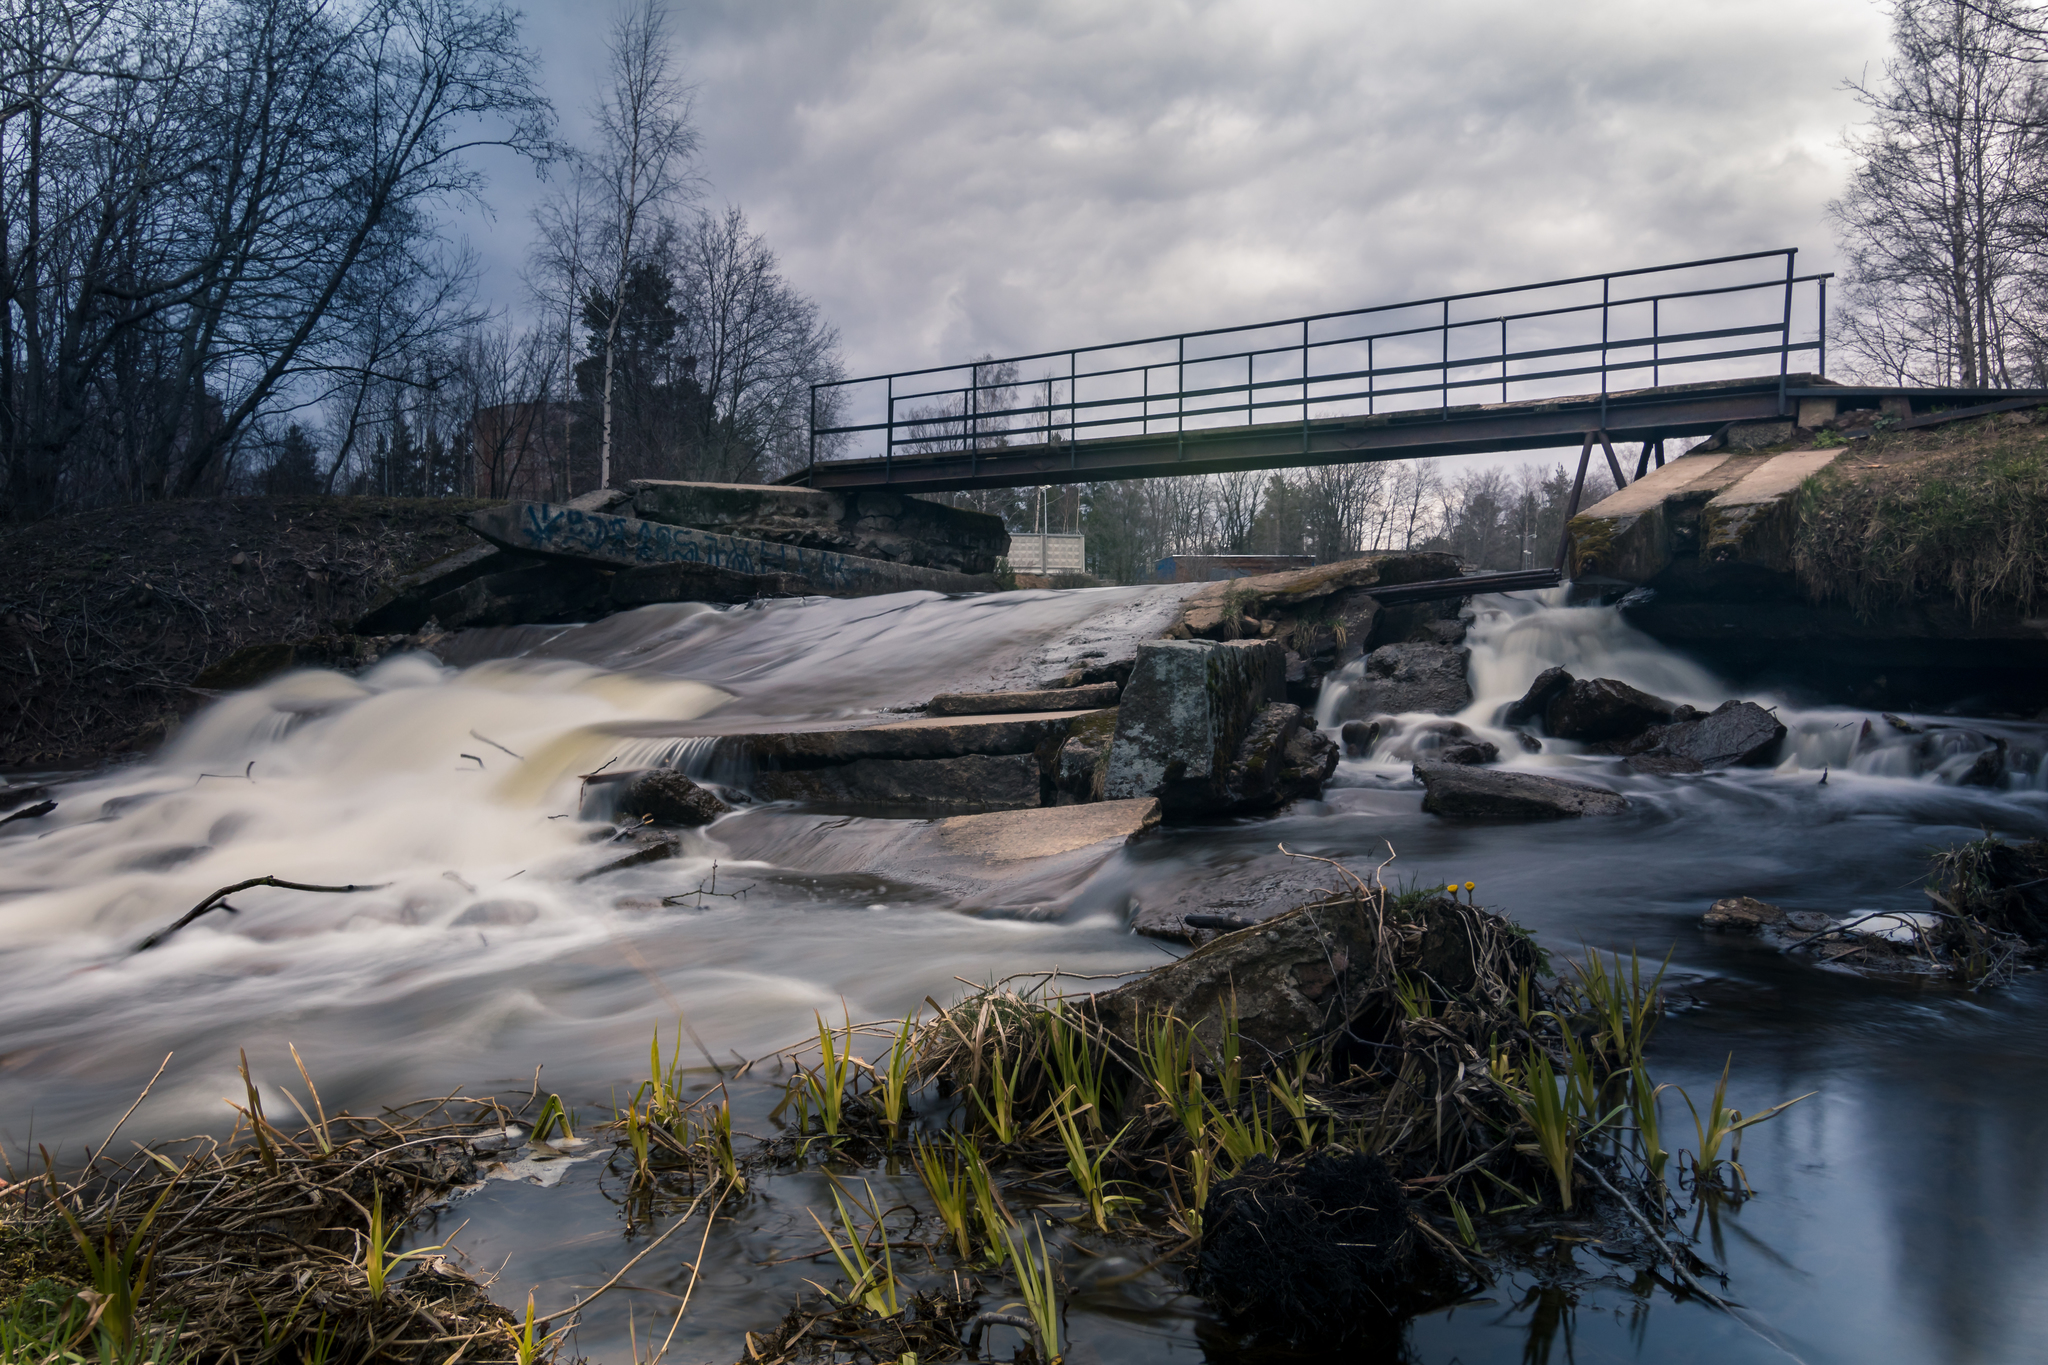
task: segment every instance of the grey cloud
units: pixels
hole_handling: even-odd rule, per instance
[[[697,80],[712,200],[739,202],[839,329],[854,373],[1035,350],[1740,250],[1800,244],[1802,269],[1825,268],[1833,252],[1822,209],[1843,181],[1839,134],[1857,115],[1838,83],[1884,55],[1885,17],[1869,0],[1783,3],[1410,4],[763,3],[679,4],[675,29]],[[574,131],[602,56],[603,19],[582,6],[528,14],[568,131]],[[534,182],[515,166],[502,168],[497,223],[477,239],[491,266],[491,287],[510,301]]]

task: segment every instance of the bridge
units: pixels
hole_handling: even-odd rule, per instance
[[[1827,273],[1799,274],[1791,247],[1212,329],[855,378],[812,387],[809,464],[783,482],[841,491],[884,488],[903,493],[1036,486],[1580,446],[1569,515],[1576,512],[1592,452],[1598,445],[1618,486],[1631,482],[1614,443],[1641,442],[1634,478],[1665,462],[1665,441],[1719,433],[1739,424],[1798,419],[1802,402],[1875,408],[1890,397],[1918,410],[2012,399],[2017,390],[1846,387],[1826,380]],[[1515,587],[1556,584],[1555,571],[1536,571]]]

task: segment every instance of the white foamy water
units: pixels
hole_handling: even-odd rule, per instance
[[[687,762],[691,735],[754,724],[848,719],[922,701],[940,691],[1041,684],[1159,633],[1188,588],[782,602],[746,609],[652,607],[590,625],[477,633],[458,668],[421,656],[393,659],[357,677],[304,671],[210,705],[159,756],[61,789],[56,814],[0,833],[0,1139],[83,1138],[117,1113],[167,1050],[181,1055],[152,1108],[151,1132],[215,1123],[239,1047],[272,1078],[286,1077],[284,1043],[298,1043],[335,1103],[385,1102],[462,1085],[503,1087],[545,1064],[551,1085],[599,1093],[643,1056],[648,1029],[681,1009],[718,1056],[755,1055],[800,1033],[813,1008],[880,1018],[999,972],[1055,966],[1074,972],[1127,970],[1159,960],[1160,947],[1127,934],[1122,911],[1133,886],[1246,847],[1308,837],[1336,856],[1378,856],[1383,830],[1342,791],[1288,813],[1284,826],[1235,821],[1226,838],[1136,845],[1029,923],[859,872],[819,873],[811,850],[834,840],[830,867],[860,867],[861,840],[882,838],[872,821],[821,830],[815,816],[746,814],[751,862],[737,859],[715,825],[687,836],[684,857],[583,882],[578,877],[624,850],[600,847],[610,827],[579,817],[580,776],[604,766]],[[2040,728],[1967,722],[1911,736],[1862,713],[1791,709],[1785,769],[1697,781],[1624,777],[1615,762],[1555,741],[1529,756],[1491,718],[1553,663],[1709,708],[1731,694],[1709,674],[1629,629],[1612,610],[1482,599],[1471,634],[1475,702],[1460,717],[1517,765],[1576,768],[1675,818],[1727,820],[1803,792],[1823,764],[1842,774],[1829,798],[1894,804],[1955,781],[1995,732],[2014,759],[1999,792],[1956,793],[1963,804],[2024,796],[2035,783]],[[144,954],[131,949],[220,886],[260,876],[377,888],[345,895],[253,888]],[[1405,717],[1371,760],[1345,763],[1338,784],[1379,788],[1393,811],[1417,802],[1398,740],[1431,717]]]

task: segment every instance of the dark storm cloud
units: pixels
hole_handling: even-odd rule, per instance
[[[1824,206],[1842,184],[1841,132],[1857,117],[1839,82],[1883,57],[1885,18],[1868,0],[1674,3],[1013,3],[678,4],[673,29],[697,86],[710,202],[739,202],[842,333],[854,372],[1040,349],[1762,247],[1801,245],[1803,270],[1832,263]],[[528,13],[567,132],[576,131],[603,59],[603,12],[562,5]],[[494,194],[499,219],[479,240],[499,296],[512,299],[532,179],[505,166]]]

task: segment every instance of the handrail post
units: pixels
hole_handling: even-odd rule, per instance
[[[1440,416],[1447,417],[1448,403],[1448,343],[1450,308],[1450,301],[1447,296],[1442,302],[1441,346],[1440,391]]]
[[[1779,416],[1789,415],[1787,392],[1787,378],[1789,363],[1789,337],[1793,300],[1796,248],[1786,249],[1785,258],[1786,269],[1785,276],[1783,309],[1780,336]]]
[[[970,476],[978,474],[978,362],[970,364],[970,384],[963,407],[963,427],[966,434],[970,459]]]
[[[1504,313],[1500,319],[1500,334],[1502,379],[1501,400],[1504,405],[1508,400],[1508,322]]]
[[[1077,469],[1077,460],[1076,443],[1078,438],[1077,419],[1077,353],[1070,350],[1069,405],[1069,430],[1068,441],[1070,456],[1070,469]]]
[[[894,409],[893,386],[894,374],[887,377],[885,394],[887,403],[885,459],[885,483],[893,481],[893,452],[895,443],[894,430]]]
[[[1653,311],[1653,387],[1661,387],[1661,364],[1660,321],[1661,297],[1656,297],[1652,299]]]
[[[1827,314],[1826,310],[1827,278],[1824,274],[1818,281],[1818,375],[1824,378],[1826,374],[1827,334]]]
[[[1302,324],[1302,411],[1303,433],[1303,454],[1308,451],[1309,408],[1309,324],[1306,318]]]
[[[1600,421],[1603,431],[1607,423],[1607,408],[1609,385],[1608,358],[1608,345],[1610,337],[1611,297],[1611,287],[1612,275],[1602,277],[1603,292],[1601,311],[1602,334],[1600,358],[1601,387],[1600,400]]]
[[[815,475],[817,459],[817,385],[813,383],[810,387],[809,428],[809,470],[806,477],[806,487],[815,486]]]

